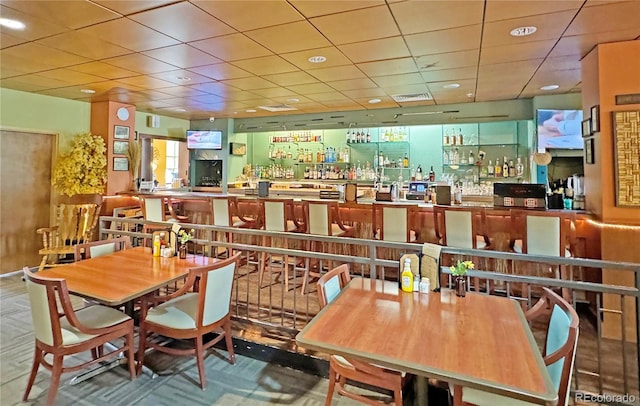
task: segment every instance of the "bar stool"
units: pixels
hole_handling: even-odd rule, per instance
[[[261,225],[263,230],[267,231],[288,232],[304,232],[304,225],[297,221],[294,216],[294,206],[293,199],[265,199],[259,199]],[[281,271],[284,273],[284,277],[285,291],[288,291],[288,282],[289,276],[288,271],[289,259],[288,255],[281,256],[276,256],[262,252],[260,256],[259,273],[259,287],[262,288],[262,281],[267,262],[269,260],[269,269],[272,270],[274,263],[280,263],[282,267]],[[271,236],[263,236],[262,242],[262,246],[272,246],[273,241]],[[282,239],[282,248],[289,249],[289,241],[286,237]],[[296,264],[293,265],[295,270]]]
[[[234,196],[224,196],[212,196],[209,198],[210,224],[216,226],[242,228],[257,228],[257,222],[253,219],[243,217],[238,213],[237,206],[237,198]],[[219,241],[217,237],[220,233],[224,239],[221,241],[233,242],[233,233],[229,232],[219,233],[221,232],[214,232],[210,239]],[[229,253],[227,248],[223,248],[222,251]]]
[[[342,223],[339,213],[339,204],[335,201],[316,201],[304,200],[302,203],[305,227],[305,231],[310,234],[328,236],[349,237],[353,237],[355,231],[353,227],[347,226]],[[338,244],[328,243],[311,240],[307,242],[307,250],[315,252],[321,252],[336,253]],[[302,294],[307,293],[306,289],[308,285],[310,276],[321,277],[322,265],[319,261],[313,267],[317,267],[317,272],[311,272],[312,265],[307,263],[302,285]],[[334,267],[330,263],[328,267]]]
[[[379,203],[373,203],[373,223],[374,239],[386,241],[405,242],[417,242],[417,234],[415,230],[411,229],[409,225],[415,217],[418,210],[418,205],[399,205]]]

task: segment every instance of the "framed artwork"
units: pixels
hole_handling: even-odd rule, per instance
[[[114,141],[113,148],[113,153],[121,155],[125,154],[128,149],[128,141]]]
[[[592,135],[591,130],[591,120],[589,119],[587,119],[582,121],[582,136],[585,137]]]
[[[591,107],[591,131],[592,133],[599,132],[600,130],[600,126],[599,113],[600,115],[599,105],[596,105]]]
[[[246,145],[247,144],[243,143],[232,142],[231,144],[230,142],[230,154],[233,155],[237,155],[241,156],[246,154]]]
[[[636,111],[616,111],[612,113],[613,117],[614,147],[614,172],[616,184],[616,206],[623,207],[640,207],[640,183],[637,181],[640,176],[640,138],[640,110]]]
[[[116,125],[114,128],[114,138],[117,139],[129,139],[129,136],[130,130],[128,126],[120,126]]]
[[[584,144],[585,162],[587,164],[594,164],[594,138],[588,138],[584,140]]]
[[[114,157],[113,160],[113,170],[116,171],[128,171],[129,167],[129,162],[127,158],[125,157]]]

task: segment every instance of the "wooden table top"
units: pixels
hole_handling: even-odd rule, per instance
[[[156,290],[187,275],[190,269],[211,264],[217,261],[216,259],[199,255],[188,254],[186,259],[180,259],[176,256],[167,258],[151,256],[151,248],[138,247],[119,251],[112,254],[89,259],[40,271],[37,275],[46,277],[66,279],[69,291],[80,296],[97,300],[101,303],[110,306],[117,306]]]
[[[552,384],[541,355],[520,306],[514,301],[500,297],[470,293],[465,298],[457,297],[452,290],[445,290],[441,293],[406,293],[399,290],[397,283],[356,277],[348,284],[337,298],[320,312],[296,337],[298,344],[306,348],[363,360],[391,368],[441,380],[540,404],[554,405],[557,400],[557,393]]]

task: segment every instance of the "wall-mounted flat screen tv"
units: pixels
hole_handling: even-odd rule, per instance
[[[541,153],[547,149],[583,149],[582,128],[582,123],[583,115],[582,110],[563,110],[537,109],[537,118],[538,150]]]
[[[187,133],[187,149],[201,149],[222,150],[222,130],[204,130],[200,131],[192,130],[188,130]]]

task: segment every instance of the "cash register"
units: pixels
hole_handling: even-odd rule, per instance
[[[424,200],[428,187],[428,182],[419,181],[409,182],[409,190],[406,195],[406,200]]]

